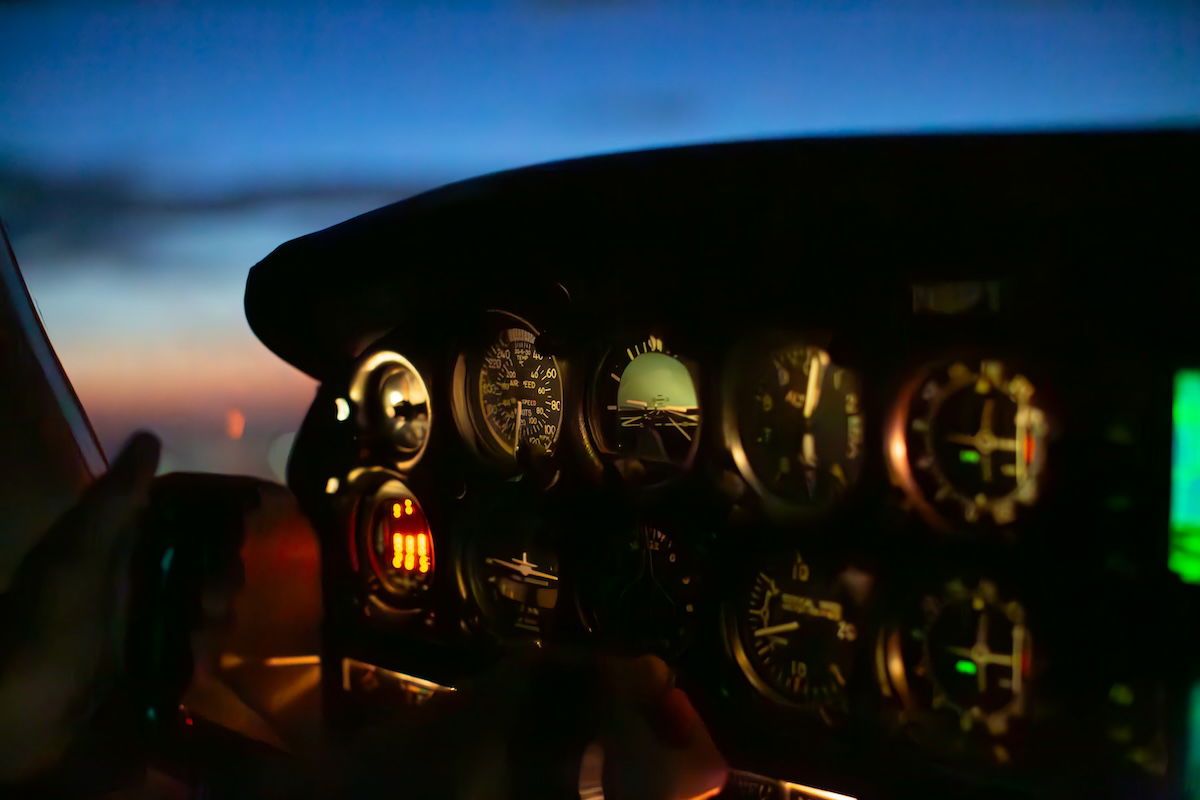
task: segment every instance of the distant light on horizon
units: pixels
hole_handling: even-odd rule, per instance
[[[226,433],[231,440],[237,440],[241,439],[245,431],[246,420],[244,414],[239,410],[235,408],[228,410],[226,414]]]

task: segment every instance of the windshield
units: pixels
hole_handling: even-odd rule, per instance
[[[1200,12],[1193,3],[929,2],[899,10],[888,4],[705,3],[682,7],[653,2],[596,3],[531,0],[432,7],[396,4],[268,4],[250,10],[233,3],[5,3],[0,9],[5,92],[0,97],[0,208],[49,333],[105,448],[111,452],[136,428],[151,427],[165,440],[162,468],[243,473],[281,479],[287,450],[316,384],[260,346],[243,320],[242,297],[247,269],[280,242],[451,180],[522,164],[593,153],[689,142],[819,133],[1138,126],[1200,120]]]

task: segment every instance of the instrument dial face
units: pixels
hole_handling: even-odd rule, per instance
[[[918,507],[935,523],[944,525],[944,520],[1005,525],[1015,521],[1021,506],[1032,506],[1038,499],[1049,428],[1044,411],[1036,404],[1034,384],[1000,360],[987,360],[971,363],[960,361],[930,371],[911,393],[906,413],[889,432],[889,456],[893,473],[905,489],[916,498]]]
[[[427,517],[416,499],[402,483],[393,480],[385,483],[374,496],[364,502],[365,523],[360,529],[360,552],[370,566],[368,581],[376,597],[390,607],[401,609],[418,607],[422,597],[432,586],[435,564],[434,540]]]
[[[593,398],[593,414],[594,428],[602,448],[613,454],[650,465],[659,464],[683,466],[690,462],[698,442],[701,412],[697,388],[690,369],[666,348],[663,339],[650,335],[646,340],[614,352],[599,374]]]
[[[404,355],[388,350],[377,350],[365,356],[358,365],[348,387],[349,398],[358,410],[358,423],[371,434],[371,438],[384,444],[398,469],[407,470],[419,460],[427,445],[432,425],[432,405],[426,385],[418,369]],[[337,398],[335,406],[338,422],[349,420],[353,409],[346,398]]]
[[[430,427],[430,402],[424,382],[410,364],[399,363],[386,366],[379,380],[379,405],[384,431],[399,452],[404,455],[419,453],[427,441]]]
[[[491,530],[484,541],[475,542],[468,551],[466,567],[469,579],[469,592],[479,607],[482,619],[489,631],[501,638],[541,640],[551,631],[560,594],[558,558],[555,551],[536,536],[515,532],[507,534]]]
[[[620,552],[602,566],[603,584],[596,592],[591,616],[601,632],[613,635],[635,650],[653,652],[663,656],[675,655],[684,649],[690,636],[703,588],[702,574],[696,549],[661,529],[647,524],[639,524],[633,537],[619,545]]]
[[[478,398],[486,428],[495,444],[506,453],[514,453],[518,445],[529,445],[546,452],[553,451],[561,430],[563,414],[563,385],[556,360],[539,352],[535,344],[536,331],[515,318],[504,316],[514,324],[504,327],[484,352],[478,378]]]
[[[737,391],[737,441],[734,454],[747,480],[759,490],[781,498],[795,506],[820,508],[840,496],[858,477],[861,469],[864,434],[858,375],[831,362],[828,352],[816,346],[795,343],[775,350],[749,367],[748,379]]]
[[[749,680],[764,696],[783,704],[817,711],[830,724],[847,708],[847,687],[854,674],[859,639],[863,634],[863,609],[873,582],[867,573],[850,567],[835,575],[824,575],[801,554],[796,553],[757,573],[737,621],[735,653]]]
[[[1010,734],[1013,721],[1024,716],[1027,707],[1032,668],[1032,638],[1025,624],[1025,610],[1019,602],[1002,598],[994,582],[982,579],[972,587],[957,579],[948,583],[941,594],[925,596],[912,625],[885,630],[881,643],[881,676],[890,693],[895,693],[907,708],[948,718],[952,730],[966,732],[977,731],[998,739]],[[992,753],[1002,761],[1009,759],[1007,750],[994,749]]]

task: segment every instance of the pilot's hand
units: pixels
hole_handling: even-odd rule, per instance
[[[123,670],[130,559],[137,537],[139,516],[147,505],[149,489],[159,458],[159,441],[148,433],[135,435],[107,472],[87,489],[77,504],[58,520],[21,562],[9,592],[0,601],[5,607],[0,616],[0,783],[27,780],[55,765],[117,689]]]
[[[602,675],[607,687],[605,695],[609,700],[602,708],[598,741],[603,759],[603,795],[606,800],[629,800],[647,798],[653,800],[698,800],[716,795],[724,785],[728,775],[728,768],[701,719],[684,692],[674,686],[669,667],[657,657],[648,655],[632,660],[610,660],[603,665]]]

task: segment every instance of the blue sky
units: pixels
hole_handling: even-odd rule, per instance
[[[255,4],[204,2],[0,3],[0,208],[56,345],[109,448],[140,422],[164,431],[175,465],[267,473],[263,444],[287,433],[311,394],[311,384],[278,363],[253,340],[241,317],[241,290],[247,268],[281,241],[439,183],[505,167],[562,157],[683,142],[816,133],[1128,126],[1200,122],[1200,3],[1163,0],[1083,3],[1070,0],[678,3],[569,0],[445,4],[297,2]],[[233,406],[249,408],[245,440],[229,444],[226,461],[201,451]],[[191,403],[171,387],[199,375]]]

